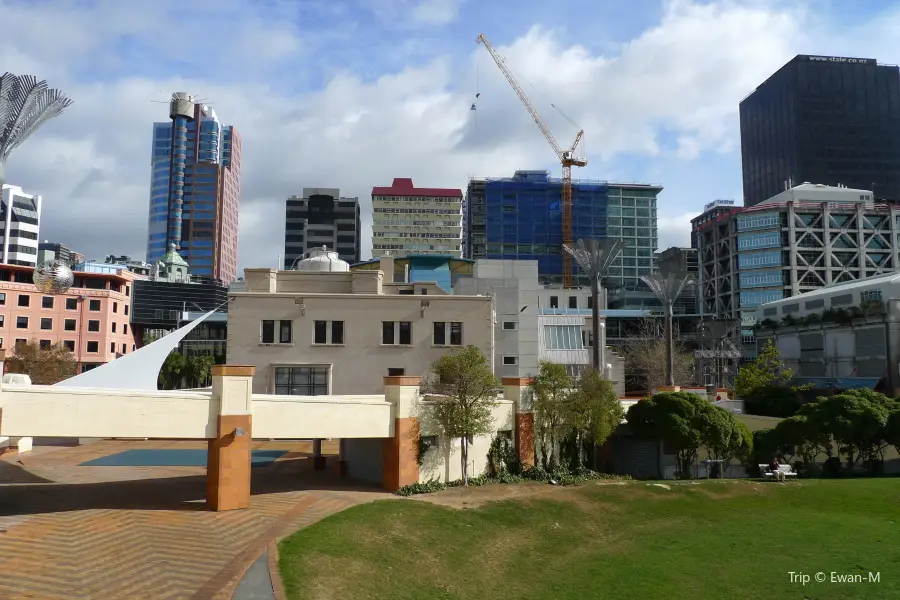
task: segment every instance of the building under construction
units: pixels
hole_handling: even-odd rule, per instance
[[[550,177],[547,171],[519,171],[507,178],[471,179],[468,185],[464,210],[464,244],[467,258],[538,260],[540,281],[545,284],[558,284],[563,282],[562,233],[562,180]],[[572,239],[589,239],[622,238],[628,245],[610,269],[606,284],[607,288],[621,290],[647,290],[639,280],[640,275],[649,275],[654,268],[653,257],[658,244],[657,229],[657,196],[662,190],[661,186],[641,184],[624,184],[595,180],[575,180],[572,187]],[[574,273],[578,282],[577,266]]]

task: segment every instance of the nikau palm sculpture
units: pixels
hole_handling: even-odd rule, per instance
[[[35,76],[25,75],[17,76],[7,71],[0,79],[0,187],[5,181],[5,164],[11,152],[25,141],[46,121],[58,115],[73,102],[59,90],[49,89],[46,80],[38,81]]]

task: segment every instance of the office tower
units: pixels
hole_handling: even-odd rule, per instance
[[[388,255],[403,256],[414,254],[426,254],[462,257],[461,238],[463,193],[458,189],[428,188],[416,188],[410,178],[395,178],[390,187],[374,187],[372,191],[373,215],[373,259]]]
[[[35,267],[37,263],[39,231],[41,208],[41,195],[27,195],[20,187],[12,185],[3,185],[0,206],[0,220],[3,228],[0,234],[2,241],[0,248],[0,263]]]
[[[875,59],[865,59],[798,55],[775,73],[740,103],[740,118],[744,203],[749,208],[789,188],[806,182],[874,191],[875,201],[900,202],[900,69],[896,66],[878,65]]]
[[[38,244],[38,255],[37,264],[41,264],[53,260],[57,260],[71,266],[85,261],[85,255],[76,252],[62,243],[45,240]]]
[[[230,283],[237,276],[238,228],[241,164],[241,139],[234,127],[222,125],[212,107],[196,102],[194,97],[182,92],[175,92],[170,103],[170,122],[154,124],[153,135],[151,192],[147,252],[147,261],[154,264],[166,254],[169,244],[173,244],[190,265],[192,275]]]
[[[562,239],[561,180],[550,177],[547,171],[520,171],[508,178],[471,180],[467,190],[466,206],[467,240],[467,258],[538,260],[540,281],[545,284],[562,283]],[[621,238],[628,244],[610,269],[606,284],[609,289],[636,291],[643,288],[639,278],[653,271],[653,255],[658,245],[657,226],[657,197],[663,187],[641,184],[623,184],[582,179],[573,182],[573,239],[590,239]],[[576,280],[580,277],[575,267]]]
[[[358,198],[346,198],[340,196],[340,190],[336,188],[304,188],[302,197],[292,196],[286,200],[284,268],[289,269],[311,249],[323,246],[338,253],[340,259],[352,264],[360,262],[361,258],[360,248],[361,238],[360,207]]]

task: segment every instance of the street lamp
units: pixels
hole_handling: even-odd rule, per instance
[[[691,276],[686,273],[671,273],[663,275],[657,271],[650,275],[639,276],[662,304],[665,312],[666,332],[667,369],[666,386],[675,388],[674,367],[673,322],[673,305],[687,284],[691,282]]]
[[[592,334],[593,338],[592,355],[592,364],[594,369],[603,375],[603,346],[606,341],[601,339],[599,318],[600,282],[602,277],[606,275],[608,269],[626,245],[621,239],[587,240],[579,239],[574,245],[563,244],[564,250],[573,257],[582,272],[590,278],[591,282],[592,312]]]
[[[20,145],[46,121],[60,114],[72,101],[59,90],[48,89],[46,80],[38,81],[34,76],[26,75],[18,76],[7,72],[0,77],[0,189],[4,181],[4,169],[6,161],[13,150]]]

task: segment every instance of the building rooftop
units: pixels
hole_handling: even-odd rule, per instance
[[[387,187],[379,186],[373,187],[372,192],[372,196],[396,196],[403,197],[422,196],[439,197],[460,198],[464,195],[460,189],[435,188],[416,188],[411,178],[394,178],[392,185]]]

